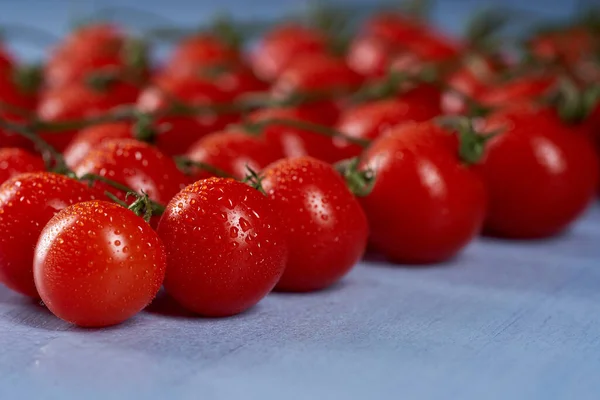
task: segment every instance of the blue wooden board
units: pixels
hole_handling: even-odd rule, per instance
[[[272,294],[249,312],[234,318],[215,320],[188,316],[162,296],[147,310],[122,326],[101,330],[82,330],[56,319],[41,306],[0,287],[0,399],[191,399],[491,399],[600,399],[600,207],[597,203],[569,233],[548,241],[516,243],[483,238],[474,242],[461,256],[446,264],[422,269],[400,268],[375,259],[360,263],[343,282],[324,292],[302,295]],[[207,17],[220,6],[232,8],[239,15],[275,15],[299,2],[230,0],[215,3],[147,0],[145,7],[183,24]],[[64,32],[70,7],[91,8],[82,3],[44,0],[0,1],[0,22],[30,23],[54,32]],[[482,1],[443,1],[434,14],[447,30],[459,30],[467,12]],[[550,16],[573,12],[576,3],[531,1],[527,6]],[[36,49],[23,46],[16,48],[24,58],[36,58]],[[111,4],[136,4],[131,0]]]

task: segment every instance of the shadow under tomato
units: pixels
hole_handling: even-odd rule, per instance
[[[268,296],[279,296],[283,297],[288,296],[306,296],[324,294],[330,294],[338,292],[346,289],[353,284],[351,277],[346,277],[325,288],[317,290],[309,291],[287,291],[274,289]]]
[[[173,318],[187,318],[185,319],[199,318],[197,315],[185,309],[181,306],[170,296],[163,290],[161,290],[153,301],[145,308],[143,312]]]

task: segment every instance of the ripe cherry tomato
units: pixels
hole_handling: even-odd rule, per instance
[[[132,138],[132,127],[130,123],[124,122],[117,122],[93,125],[78,132],[63,153],[65,161],[69,167],[73,168],[82,160],[86,157],[88,153],[99,146],[103,142],[113,139],[119,139]]]
[[[3,74],[10,71],[13,67],[14,65],[14,61],[12,56],[6,48],[1,44],[0,45],[0,74]]]
[[[86,84],[75,84],[43,92],[38,108],[38,116],[41,121],[49,124],[82,119],[105,113],[120,105],[133,103],[138,96],[138,89],[130,84],[115,82],[102,89],[92,87]],[[65,130],[67,131],[42,133],[42,137],[59,151],[63,151],[71,141],[77,132],[73,130]]]
[[[79,164],[74,167],[74,172],[80,177],[86,174],[96,174],[125,185],[137,192],[145,192],[152,200],[165,204],[188,183],[187,178],[178,170],[174,161],[163,154],[157,149],[145,143],[140,142],[134,139],[113,139],[104,142],[97,148],[91,151]],[[94,186],[103,191],[108,191],[125,201],[125,193],[103,182],[97,181]]]
[[[36,247],[33,268],[36,287],[42,300],[52,313],[64,320],[83,327],[103,327],[118,324],[132,317],[144,308],[154,299],[162,284],[165,275],[166,263],[165,249],[159,237],[145,221],[133,212],[119,205],[105,201],[88,201],[69,206],[55,215],[48,223],[42,232]]]
[[[116,26],[103,24],[85,26],[76,31],[54,50],[44,70],[45,84],[50,87],[57,88],[73,84],[79,84],[92,73],[101,71],[105,73],[109,72],[140,81],[146,78],[148,74],[147,65],[139,60],[145,60],[145,50],[141,44],[129,38]]]
[[[212,317],[230,316],[243,312],[257,303],[273,289],[285,267],[287,249],[277,217],[273,212],[269,199],[255,189],[231,179],[209,178],[192,184],[177,194],[167,206],[159,224],[158,233],[165,245],[167,256],[167,273],[164,284],[167,292],[185,308],[202,315]]]
[[[349,137],[372,140],[376,139],[389,129],[399,124],[413,121],[418,122],[427,121],[441,114],[439,101],[431,101],[436,98],[410,94],[405,97],[385,99],[359,105],[355,107],[346,109],[341,115],[337,125],[337,130]],[[338,148],[337,152],[341,160],[357,156],[362,152],[362,148],[343,139],[335,138],[334,142]]]
[[[167,110],[176,101],[192,106],[208,106],[216,104],[225,104],[231,102],[231,96],[219,88],[213,83],[201,78],[171,77],[160,81],[159,85],[150,87],[143,91],[138,100],[137,107],[140,111],[151,113]],[[205,135],[222,129],[239,118],[237,114],[220,114],[216,112],[207,112],[192,116],[167,116],[159,118],[156,122],[159,129],[164,131],[156,137],[156,146],[167,155],[177,155],[184,154],[192,144]]]
[[[521,105],[491,115],[487,120],[486,129],[505,128],[505,132],[490,141],[482,167],[490,198],[490,206],[485,225],[486,230],[493,235],[511,238],[541,238],[555,235],[565,230],[585,209],[595,195],[598,187],[599,161],[588,139],[562,123],[552,110]]]
[[[528,44],[530,51],[536,56],[543,59],[552,60],[558,60],[569,65],[575,65],[585,57],[593,53],[598,45],[598,38],[594,36],[593,31],[589,30],[582,26],[576,26],[542,34],[532,38]]]
[[[199,34],[184,39],[176,45],[171,56],[167,61],[164,73],[168,75],[188,75],[193,71],[197,72],[206,67],[232,65],[241,63],[239,52],[229,46],[221,40],[211,35],[205,34]]]
[[[226,132],[217,132],[206,136],[194,144],[187,153],[187,157],[193,161],[205,163],[220,169],[238,179],[243,179],[248,173],[248,167],[255,171],[259,171],[274,161],[284,157],[277,146],[260,137],[254,136],[242,131],[228,131]],[[196,169],[193,175],[195,180],[207,178],[213,175],[208,171]]]
[[[361,168],[371,168],[376,178],[372,192],[360,200],[369,221],[371,243],[390,260],[397,263],[420,264],[444,261],[454,256],[479,233],[485,216],[486,196],[483,181],[476,171],[462,163],[458,155],[458,143],[454,135],[430,122],[400,124],[387,134],[376,140],[361,157]]]
[[[46,172],[39,172],[19,175],[7,181],[0,186],[0,281],[13,290],[33,298],[39,298],[33,279],[32,265],[35,245],[42,230],[48,221],[59,211],[68,206],[79,202],[101,198],[103,195],[72,179],[64,176]]]
[[[267,142],[275,144],[279,148],[281,153],[286,157],[297,157],[309,155],[315,158],[329,162],[333,162],[339,160],[337,148],[335,147],[331,138],[311,131],[277,123],[273,123],[266,126],[263,131],[264,138]],[[293,108],[266,108],[256,111],[248,116],[249,120],[256,122],[279,119],[312,123],[300,110]]]
[[[502,107],[511,105],[520,102],[526,102],[541,96],[549,92],[557,80],[554,76],[544,76],[528,77],[524,77],[515,79],[503,84],[487,87],[486,90],[477,96],[477,100],[484,105],[495,107]]]
[[[451,59],[459,55],[462,48],[460,44],[453,41],[446,35],[436,31],[433,27],[429,26],[414,18],[398,14],[387,13],[385,14],[379,14],[369,19],[365,25],[363,31],[363,35],[375,37],[388,43],[395,48],[404,50],[415,54],[424,60],[437,62]]]
[[[251,64],[257,76],[267,81],[275,81],[283,71],[298,57],[310,54],[323,54],[327,52],[327,40],[323,35],[316,31],[309,28],[294,24],[290,24],[277,27],[265,35],[251,54]]]
[[[45,164],[41,157],[37,156],[19,148],[0,148],[0,184],[1,184],[13,177],[23,173],[41,171],[45,170]]]
[[[305,104],[298,106],[307,118],[328,125],[333,124],[339,115],[340,107],[339,101],[327,99],[328,95],[338,97],[357,89],[363,83],[363,78],[347,66],[343,60],[324,54],[314,54],[296,58],[283,72],[274,83],[272,89],[273,96],[279,99],[286,99],[291,96],[300,94],[321,95],[326,98],[322,100],[312,100]]]
[[[289,250],[288,261],[283,275],[276,288],[283,291],[306,292],[326,288],[341,279],[360,259],[365,251],[368,232],[367,222],[359,204],[340,175],[328,164],[310,157],[281,159],[265,169],[262,183],[264,188],[279,214],[280,219],[284,227]]]

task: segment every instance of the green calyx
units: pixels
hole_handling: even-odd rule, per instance
[[[262,180],[263,182],[264,177],[252,169],[250,166],[246,165],[247,173],[246,177],[241,181],[254,188],[260,192],[264,195],[267,196],[266,192],[262,185]]]
[[[600,100],[600,85],[596,84],[583,88],[579,88],[573,80],[568,78],[562,78],[559,82],[556,90],[547,100],[551,105],[555,107],[561,119],[568,123],[576,124],[585,120],[597,106]]]
[[[16,84],[20,90],[24,93],[29,94],[35,94],[39,89],[43,81],[43,73],[41,65],[30,65],[17,68],[13,71],[13,79]]]
[[[142,191],[140,194],[133,192],[128,192],[125,197],[133,196],[137,199],[130,205],[126,207],[132,211],[137,215],[141,217],[148,223],[149,223],[156,210],[153,204],[146,193]]]
[[[438,124],[442,127],[451,129],[454,133],[458,135],[459,145],[458,154],[463,163],[467,165],[473,165],[479,163],[484,156],[487,142],[497,136],[502,131],[496,131],[488,133],[481,133],[477,131],[473,125],[473,118],[461,117],[444,117],[437,120]]]
[[[121,78],[117,72],[113,71],[99,71],[92,73],[85,78],[85,82],[89,87],[95,91],[100,92],[105,92],[109,90],[111,86],[121,80]]]
[[[375,184],[375,177],[374,172],[370,169],[363,170],[359,169],[359,163],[360,161],[358,157],[356,157],[349,159],[340,161],[334,165],[336,169],[343,177],[349,190],[357,197],[364,197],[370,194]]]
[[[128,74],[137,79],[144,76],[144,72],[148,69],[149,62],[148,57],[148,47],[146,42],[141,39],[134,38],[130,38],[125,41],[122,52]]]

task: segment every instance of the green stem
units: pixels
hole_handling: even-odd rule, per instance
[[[340,138],[363,148],[368,147],[371,142],[370,140],[358,138],[350,137],[339,131],[324,125],[316,124],[311,122],[292,119],[276,118],[270,118],[256,122],[247,122],[242,125],[251,131],[261,131],[269,125],[282,125],[288,127],[307,131],[332,138]]]
[[[183,156],[176,156],[175,160],[178,167],[189,175],[190,173],[190,168],[197,168],[208,172],[214,175],[219,177],[235,179],[235,177],[229,173],[215,166],[202,162],[192,160]]]

